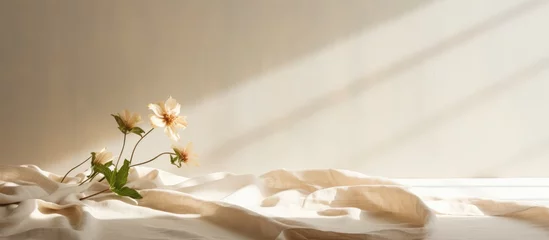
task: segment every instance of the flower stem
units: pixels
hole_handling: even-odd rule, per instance
[[[90,181],[94,179],[97,174],[96,172],[93,172],[91,175],[78,185],[79,186],[80,186],[87,182],[88,181],[92,182]]]
[[[170,155],[175,155],[175,153],[168,152],[164,152],[159,154],[158,155],[151,159],[144,162],[139,163],[132,165],[129,166],[132,167],[141,165],[146,164],[153,161],[159,157],[163,155],[169,154]]]
[[[139,144],[143,139],[144,138],[151,132],[155,129],[153,128],[152,128],[142,136],[135,145],[132,151],[130,158],[130,165],[131,163],[136,149]]]
[[[155,129],[153,128],[152,128],[148,131],[138,140],[133,149],[130,158],[130,164],[131,164],[136,149],[140,142],[150,133]],[[129,167],[141,165],[149,162],[155,159],[152,159],[146,162],[133,165],[129,165],[131,166]],[[99,182],[101,182],[106,178],[104,177],[100,179]]]
[[[88,176],[84,181],[83,181],[79,184],[77,185],[79,186],[83,185],[83,184],[89,180],[90,180],[93,175]]]
[[[111,189],[106,189],[104,190],[91,195],[85,197],[80,199],[80,200],[84,200],[95,196],[105,192]]]
[[[124,133],[123,144],[122,148],[118,157],[115,167],[116,170],[120,159],[125,147],[127,135],[128,134]]]
[[[89,160],[90,160],[91,156],[89,157],[85,160],[79,164],[68,171],[63,177],[60,182],[62,183],[66,177],[67,177],[69,173],[83,164]]]

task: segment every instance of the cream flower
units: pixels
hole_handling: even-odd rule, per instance
[[[177,130],[186,128],[187,124],[186,117],[184,116],[179,116],[181,105],[174,99],[170,96],[166,102],[160,102],[156,104],[149,104],[148,108],[153,111],[154,114],[150,114],[149,118],[153,127],[165,127],[164,131],[172,140],[177,141],[181,138],[180,137]]]
[[[113,154],[110,152],[105,151],[105,148],[103,148],[100,152],[96,153],[92,160],[92,164],[99,164],[103,165],[106,163],[113,160]]]
[[[137,113],[132,113],[128,110],[124,110],[123,112],[116,115],[112,114],[111,114],[115,119],[118,125],[118,128],[122,133],[127,134],[131,132],[141,136],[144,131],[140,128],[136,126],[141,120],[141,116]]]
[[[141,122],[141,116],[137,113],[131,113],[130,111],[126,110],[123,111],[123,112],[119,114],[120,117],[127,129],[133,129],[137,124]]]
[[[182,162],[188,165],[192,165],[199,166],[198,162],[195,160],[199,157],[194,153],[193,148],[193,144],[194,143],[190,142],[184,147],[173,145],[172,148],[177,156],[178,164],[177,166],[180,167]]]

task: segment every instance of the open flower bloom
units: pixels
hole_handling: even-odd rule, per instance
[[[92,161],[92,164],[99,164],[103,165],[108,162],[113,160],[113,154],[110,152],[105,151],[105,148],[103,148],[100,152],[96,153],[95,152],[95,156]]]
[[[180,162],[183,162],[188,165],[192,165],[199,166],[198,162],[195,160],[199,157],[194,153],[193,149],[193,145],[191,141],[185,147],[177,146],[172,146],[172,148],[177,156]]]
[[[126,110],[123,111],[123,112],[119,114],[120,117],[124,124],[127,129],[133,129],[137,124],[141,122],[141,116],[137,113],[131,113],[130,111]]]
[[[172,140],[177,141],[181,138],[180,137],[177,130],[186,128],[187,124],[186,117],[184,116],[179,116],[181,105],[174,99],[170,96],[166,102],[160,102],[156,104],[149,104],[148,108],[154,112],[150,116],[151,125],[156,128],[157,127],[165,127],[164,131]]]

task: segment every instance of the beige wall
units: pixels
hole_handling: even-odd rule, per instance
[[[172,168],[167,159],[158,160],[153,166],[186,175],[194,175],[217,171],[258,173],[277,168],[342,168],[391,177],[478,177],[501,176],[549,176],[549,33],[549,1],[503,0],[402,1],[398,0],[313,1],[2,1],[0,5],[1,150],[1,164],[34,164],[61,174],[88,154],[105,146],[117,153],[122,138],[109,114],[127,108],[148,115],[146,105],[171,95],[182,103],[190,125],[183,133],[183,141],[192,140],[201,156],[202,168]],[[140,160],[169,149],[170,143],[162,133],[155,131],[136,153]]]

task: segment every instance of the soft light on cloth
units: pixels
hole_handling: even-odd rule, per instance
[[[549,208],[542,206],[527,206],[512,202],[502,202],[480,199],[442,199],[435,196],[419,196],[410,192],[407,187],[390,180],[372,177],[351,171],[339,170],[308,170],[298,171],[276,170],[259,176],[216,173],[194,178],[186,178],[151,168],[137,167],[130,170],[128,185],[139,190],[143,197],[140,201],[121,197],[107,192],[85,200],[78,199],[108,188],[106,183],[95,182],[77,186],[76,182],[84,178],[83,174],[65,180],[63,184],[59,183],[60,176],[42,170],[35,166],[22,166],[0,166],[0,238],[15,239],[279,239],[283,240],[296,239],[390,239],[394,240],[429,239],[474,239],[463,236],[473,236],[479,239],[515,239],[512,234],[502,233],[507,229],[511,232],[522,231],[526,239],[549,239]],[[493,228],[499,231],[474,235],[474,226],[485,226],[478,219],[491,219]]]

